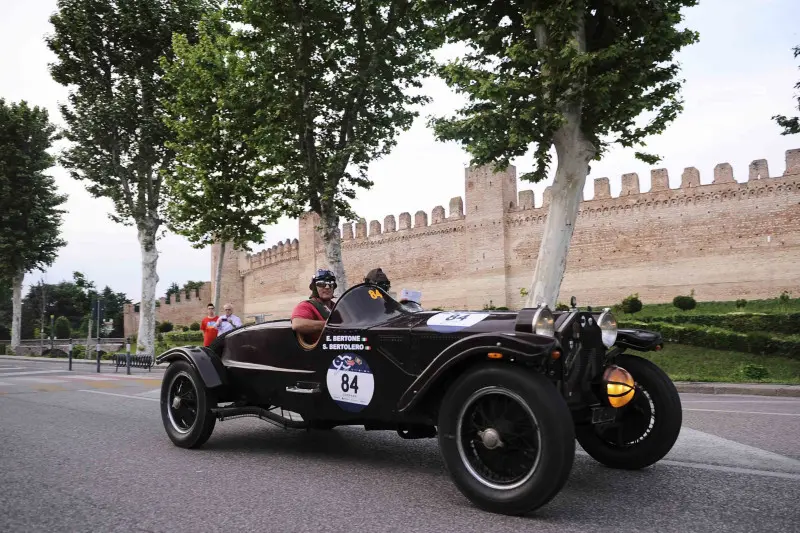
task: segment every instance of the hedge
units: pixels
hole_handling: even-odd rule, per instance
[[[762,332],[756,332],[742,333],[712,326],[678,325],[660,322],[625,321],[619,323],[619,328],[641,328],[660,332],[666,341],[695,346],[715,349],[736,351],[756,354],[784,356],[800,360],[800,337],[788,338],[778,338]]]
[[[716,327],[729,330],[749,332],[766,332],[790,335],[800,334],[800,313],[782,313],[778,314],[758,313],[731,313],[727,314],[704,315],[700,314],[691,315],[685,314],[670,315],[661,317],[636,317],[636,320],[649,323],[656,322],[675,324],[681,324]]]
[[[162,334],[165,341],[181,342],[198,343],[196,342],[203,343],[203,331],[172,331]]]

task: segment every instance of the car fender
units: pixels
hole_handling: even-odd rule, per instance
[[[227,384],[227,378],[225,370],[219,358],[213,351],[206,347],[190,346],[183,346],[170,349],[157,357],[156,363],[168,362],[170,363],[177,360],[183,360],[188,362],[196,369],[204,383],[209,389],[221,386]]]
[[[626,329],[619,329],[617,333],[617,338],[614,344],[621,348],[628,348],[640,351],[650,351],[658,349],[663,345],[663,338],[660,332],[649,330],[624,328]]]
[[[474,357],[486,357],[488,353],[499,353],[503,355],[501,361],[523,363],[534,360],[549,357],[553,350],[560,348],[558,341],[554,338],[528,333],[483,333],[466,337],[454,343],[438,354],[407,389],[398,401],[398,411],[401,413],[409,411],[422,400],[435,384],[440,382],[445,375],[461,362]]]

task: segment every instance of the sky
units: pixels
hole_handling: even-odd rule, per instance
[[[797,116],[797,91],[793,88],[800,78],[800,59],[793,58],[792,47],[800,45],[800,3],[795,0],[701,0],[698,6],[686,10],[684,25],[700,33],[699,42],[677,53],[683,84],[684,110],[662,135],[648,139],[645,151],[657,153],[663,161],[653,166],[635,160],[633,150],[613,146],[600,161],[593,162],[584,193],[585,199],[592,199],[594,178],[609,177],[613,197],[619,193],[621,174],[638,172],[642,191],[649,190],[651,168],[668,168],[671,188],[678,187],[684,167],[698,167],[703,185],[712,181],[714,165],[729,161],[738,182],[746,181],[750,161],[767,158],[771,177],[783,174],[786,149],[800,148],[800,135],[783,136],[771,116],[778,114]],[[458,144],[438,142],[425,124],[428,115],[451,115],[464,102],[439,79],[426,80],[423,88],[434,101],[423,108],[413,127],[400,135],[393,152],[370,165],[369,176],[375,184],[370,190],[360,190],[352,206],[363,219],[383,221],[385,215],[424,210],[429,214],[437,204],[447,208],[450,197],[464,196],[464,170],[469,164],[469,156]],[[113,223],[107,216],[113,208],[109,200],[94,198],[60,166],[52,169],[60,193],[68,194],[62,230],[68,244],[60,250],[57,259],[45,272],[35,271],[26,275],[23,291],[43,278],[48,284],[71,279],[73,271],[81,271],[100,288],[107,285],[139,302],[141,290],[140,249],[134,228]],[[51,121],[63,126],[58,105],[67,101],[67,89],[51,80],[47,66],[54,58],[43,38],[53,30],[47,19],[56,9],[56,0],[0,0],[0,96],[9,101],[23,100],[49,109]],[[210,250],[193,248],[185,238],[170,233],[158,241],[159,258],[157,295],[162,295],[171,283],[211,279]],[[254,252],[298,236],[297,220],[285,219],[266,229],[264,243],[254,245]],[[538,183],[518,182],[518,190],[532,189],[540,207],[544,188],[552,184],[555,168],[551,167],[548,179]],[[533,169],[532,153],[512,161],[519,175]]]

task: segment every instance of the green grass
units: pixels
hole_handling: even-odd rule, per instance
[[[800,384],[800,361],[782,357],[750,354],[732,351],[725,351],[678,344],[666,344],[661,352],[631,352],[651,360],[666,372],[673,381],[722,382]],[[768,371],[767,377],[759,380],[746,378],[736,373],[740,366],[746,364],[760,365]]]

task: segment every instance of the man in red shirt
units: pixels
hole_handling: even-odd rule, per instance
[[[309,287],[312,292],[310,298],[299,303],[295,307],[291,316],[292,329],[298,333],[307,344],[313,344],[317,342],[333,307],[332,297],[337,286],[335,276],[331,271],[320,269],[312,279]]]
[[[203,319],[201,323],[201,329],[204,335],[204,346],[208,347],[217,336],[218,332],[216,326],[216,322],[218,318],[215,313],[215,307],[213,304],[209,303],[207,307],[208,314]]]

